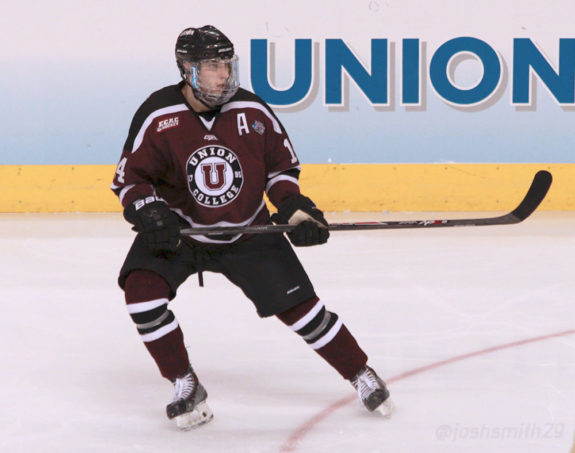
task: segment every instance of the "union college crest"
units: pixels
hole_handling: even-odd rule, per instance
[[[197,202],[203,206],[210,207],[224,206],[236,198],[240,192],[243,182],[243,172],[238,159],[234,152],[222,146],[205,146],[193,152],[186,164],[189,191]]]

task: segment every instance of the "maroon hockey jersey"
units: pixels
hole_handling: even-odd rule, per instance
[[[182,220],[183,225],[194,227],[219,226],[242,226],[263,224],[269,221],[269,214],[263,198],[264,192],[276,207],[285,199],[299,192],[298,180],[300,165],[284,128],[267,104],[253,93],[242,89],[209,120],[193,111],[181,92],[183,81],[153,93],[140,107],[133,118],[121,158],[118,164],[112,187],[124,207],[138,199],[153,196],[163,199]],[[194,240],[205,243],[229,243],[238,240],[242,235],[224,239],[204,236],[193,236]]]

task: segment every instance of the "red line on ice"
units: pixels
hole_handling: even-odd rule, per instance
[[[456,356],[413,369],[400,374],[386,380],[386,383],[391,383],[444,366],[457,362],[498,351],[537,342],[568,335],[575,334],[575,329],[551,334],[545,335],[503,344],[480,350]],[[357,396],[353,395],[337,401],[303,423],[295,430],[292,433],[280,448],[280,453],[293,452],[298,446],[299,442],[318,424],[340,408],[356,400]]]

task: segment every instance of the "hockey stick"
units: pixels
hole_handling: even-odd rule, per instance
[[[544,199],[552,183],[552,175],[548,171],[542,170],[537,172],[526,195],[519,205],[512,211],[501,216],[485,218],[433,220],[416,220],[394,221],[347,223],[332,223],[327,226],[330,231],[346,231],[392,229],[426,228],[465,226],[507,225],[521,222],[531,215]],[[290,232],[294,229],[295,225],[281,225],[267,224],[263,225],[246,226],[185,228],[180,231],[182,235],[214,235],[280,233]]]

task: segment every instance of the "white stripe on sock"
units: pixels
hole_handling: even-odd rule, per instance
[[[164,336],[177,329],[178,325],[177,319],[174,319],[171,323],[153,332],[141,335],[142,340],[145,342],[151,342],[160,338]]]
[[[163,299],[158,299],[139,303],[127,304],[128,313],[132,314],[136,313],[140,313],[152,310],[165,304],[168,304],[168,298],[161,298]]]
[[[327,333],[316,342],[310,344],[310,347],[315,350],[320,349],[331,341],[337,334],[342,326],[342,322],[339,318],[337,321]]]
[[[319,300],[310,311],[296,322],[293,325],[289,326],[292,331],[298,331],[310,322],[319,312],[323,307],[323,303]]]

